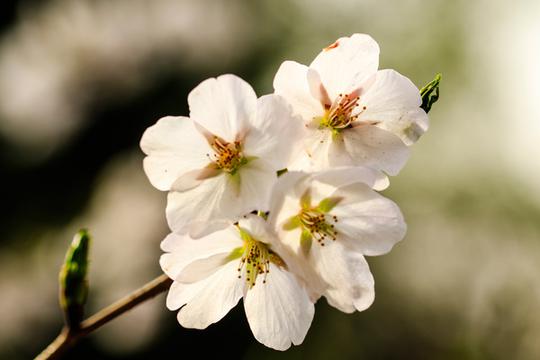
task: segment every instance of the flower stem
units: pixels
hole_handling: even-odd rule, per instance
[[[173,282],[168,276],[163,274],[123,298],[101,310],[87,319],[81,322],[79,326],[75,328],[64,327],[56,339],[43,350],[36,358],[36,360],[57,359],[61,356],[63,352],[75,343],[81,338],[87,335],[112,320],[147,300],[167,290]]]

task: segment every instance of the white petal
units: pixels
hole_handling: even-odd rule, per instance
[[[173,233],[169,234],[161,243],[161,249],[169,253],[163,254],[160,258],[160,264],[163,271],[171,278],[177,280],[178,276],[185,267],[192,262],[198,259],[207,258],[219,254],[230,253],[235,247],[242,246],[242,242],[238,237],[237,232],[231,227],[210,234],[204,238],[195,240],[186,235],[180,235]]]
[[[292,106],[294,112],[302,117],[304,122],[311,121],[313,117],[322,114],[324,110],[320,102],[311,95],[307,77],[308,71],[308,67],[293,61],[286,61],[282,63],[275,76],[273,84],[275,93],[284,97],[288,103]]]
[[[249,211],[240,207],[243,203],[238,201],[239,195],[237,185],[233,183],[230,175],[224,173],[220,175],[206,179],[198,186],[184,192],[171,191],[168,195],[166,213],[169,226],[174,232],[184,234],[189,232],[192,237],[200,237],[213,231],[226,227],[230,221],[236,221],[238,217]]]
[[[312,169],[313,165],[306,151],[302,150],[300,151],[299,151],[291,157],[291,162],[287,165],[287,169],[290,171],[308,171]]]
[[[330,213],[338,217],[338,221],[335,225],[338,232],[338,241],[344,241],[353,250],[369,256],[381,255],[389,252],[396,243],[403,239],[406,231],[406,225],[398,206],[390,200],[380,195],[361,182],[340,188],[332,196],[344,198]]]
[[[390,132],[371,125],[363,125],[342,131],[341,137],[333,141],[332,147],[330,148],[329,161],[333,166],[346,166],[357,165],[371,167],[385,172],[391,175],[397,175],[408,159],[409,153],[409,149],[400,138]]]
[[[331,132],[325,129],[311,129],[308,136],[307,135],[304,141],[305,151],[309,159],[309,168],[300,169],[295,167],[295,170],[316,171],[327,169],[332,166],[329,156],[333,141]]]
[[[273,234],[267,222],[261,216],[250,214],[245,217],[240,219],[238,222],[239,227],[249,232],[252,237],[261,242],[267,243],[271,243],[272,241]]]
[[[293,171],[294,172],[288,172],[282,175],[275,184],[271,193],[270,212],[268,220],[271,225],[274,226],[284,221],[292,216],[297,215],[300,209],[299,202],[305,188],[301,188],[301,181],[309,176],[306,173]]]
[[[246,82],[235,75],[227,74],[215,78],[211,78],[204,81],[191,91],[188,96],[188,100],[190,111],[190,118],[202,126],[213,134],[219,136],[228,142],[232,142],[237,140],[238,135],[243,133],[246,129],[249,117],[254,115],[257,97],[251,86]]]
[[[209,162],[206,156],[210,148],[203,136],[196,130],[193,123],[189,118],[181,117],[169,117],[162,118],[154,125],[148,128],[144,133],[141,139],[140,145],[144,153],[148,155],[144,160],[144,170],[153,186],[164,191],[169,190],[174,181],[183,174],[193,170],[202,168]]]
[[[291,108],[282,96],[274,95],[267,95],[258,99],[256,116],[252,117],[251,127],[246,137],[244,145],[244,152],[246,156],[254,156],[263,159],[271,165],[276,171],[287,167],[291,154],[297,152],[301,144],[302,133],[304,130],[301,119],[293,116]]]
[[[419,107],[421,104],[421,97],[418,88],[407,78],[393,70],[382,70],[377,72],[374,83],[369,88],[363,97],[361,96],[359,108],[366,107],[357,120],[361,121],[378,122],[377,126],[390,131],[399,136],[405,143],[409,145],[415,142],[428,128],[428,118],[426,113]]]
[[[240,194],[238,201],[238,205],[243,211],[238,215],[243,215],[253,210],[267,211],[268,207],[269,198],[272,187],[277,180],[277,170],[261,159],[255,159],[245,165],[239,170]],[[226,207],[223,210],[224,214],[229,211]]]
[[[249,325],[256,339],[264,345],[277,350],[287,350],[291,344],[298,345],[302,343],[311,324],[314,314],[314,306],[306,292],[298,283],[291,273],[271,264],[266,283],[262,283],[263,277],[258,277],[256,285],[247,292],[244,301],[244,305]]]
[[[311,263],[320,278],[327,284],[327,288],[323,294],[330,305],[344,312],[350,313],[356,311],[362,311],[368,308],[372,303],[374,299],[374,281],[369,269],[369,267],[361,253],[351,251],[337,240],[335,241],[327,241],[324,247],[316,244],[313,245],[310,253]]]
[[[191,262],[183,268],[175,280],[182,283],[193,283],[204,279],[210,276],[214,273],[219,270],[219,268],[227,263],[229,259],[230,251],[227,253],[222,253],[218,254],[208,257],[199,259]]]
[[[243,294],[243,290],[245,282],[237,278],[237,262],[231,261],[207,278],[198,282],[187,285],[187,289],[192,286],[196,292],[186,297],[187,301],[186,305],[180,309],[177,319],[181,325],[187,328],[203,329],[220,320],[236,305]],[[175,305],[180,302],[179,300]]]
[[[354,34],[350,38],[344,37],[339,39],[333,44],[322,51],[314,60],[309,67],[317,70],[326,89],[331,99],[335,99],[339,93],[348,93],[360,87],[363,82],[377,71],[378,67],[379,53],[379,46],[369,35],[361,34]]]
[[[287,167],[288,171],[317,171],[328,167],[328,152],[330,133],[326,131],[322,131],[317,129],[305,129],[301,146],[302,146],[299,150],[292,154],[291,159]]]
[[[329,184],[335,187],[342,187],[354,183],[361,182],[378,191],[381,191],[387,188],[389,184],[388,177],[381,172],[367,167],[356,166],[354,167],[339,167],[325,171],[314,173],[310,179]]]
[[[196,286],[192,286],[192,284],[182,284],[178,282],[174,281],[169,290],[166,299],[166,307],[170,310],[176,310],[183,306],[197,293],[198,289]],[[201,283],[197,284],[201,286]]]

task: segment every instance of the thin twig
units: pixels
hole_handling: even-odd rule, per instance
[[[103,309],[82,322],[78,329],[71,329],[64,327],[56,339],[40,354],[36,358],[36,360],[45,360],[56,359],[68,348],[80,339],[141,303],[167,290],[172,283],[172,280],[163,274],[143,286],[132,293]]]

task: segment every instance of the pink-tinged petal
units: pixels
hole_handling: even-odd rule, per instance
[[[143,135],[141,140],[140,145],[144,153],[148,155],[143,162],[145,172],[153,186],[163,191],[170,190],[171,185],[177,180],[177,178],[188,172],[205,167],[209,162],[206,155],[209,151],[210,147],[203,137],[196,129],[193,123],[189,118],[168,116],[160,119],[156,124],[148,128]]]
[[[409,145],[415,142],[428,128],[428,118],[426,113],[419,107],[421,104],[421,97],[418,88],[407,78],[393,70],[381,70],[376,73],[375,80],[364,95],[360,99],[359,108],[367,107],[358,117],[358,121],[364,121],[372,123],[377,123],[377,126],[392,132],[400,137],[405,143]]]
[[[189,233],[193,237],[200,237],[217,230],[225,228],[231,221],[236,221],[238,217],[249,211],[241,206],[246,206],[239,199],[238,186],[229,174],[224,173],[221,175],[204,180],[197,186],[189,190],[181,192],[171,191],[168,195],[166,213],[168,224],[172,231],[181,234]]]
[[[322,107],[321,109],[327,109],[332,105],[333,101],[330,97],[325,87],[322,82],[321,78],[319,74],[315,69],[309,68],[307,74],[308,85],[310,90],[311,95],[320,103]]]
[[[348,38],[344,37],[339,39],[332,45],[324,49],[314,60],[310,66],[318,72],[330,98],[334,99],[341,93],[348,93],[360,87],[364,81],[374,74],[378,70],[379,54],[379,46],[369,35],[361,34],[355,34]]]
[[[190,171],[185,173],[181,176],[170,186],[170,190],[173,191],[183,192],[191,189],[198,186],[205,180],[222,174],[222,172],[213,164],[209,164],[203,168]]]
[[[292,154],[297,153],[301,145],[301,140],[305,129],[300,118],[293,117],[291,108],[284,98],[278,95],[271,95],[262,96],[257,101],[257,109],[256,116],[251,118],[251,127],[245,139],[244,145],[244,155],[250,157],[255,157],[263,159],[276,171],[287,167]]]
[[[384,130],[372,125],[363,125],[348,129],[341,132],[340,137],[334,140],[331,149],[330,147],[329,162],[334,166],[350,166],[354,165],[365,166],[384,171],[390,175],[397,175],[406,162],[409,156],[409,149],[399,137],[388,131]]]
[[[238,278],[237,263],[233,261],[222,266],[218,271],[217,271],[205,279],[185,286],[183,292],[186,288],[195,287],[192,290],[193,294],[186,295],[186,305],[180,309],[177,318],[180,324],[184,327],[188,328],[203,329],[220,320],[235,306],[243,295],[243,290],[246,283]],[[184,301],[177,301],[176,305]]]
[[[254,115],[257,98],[255,92],[249,84],[235,75],[227,74],[215,78],[211,78],[204,81],[191,91],[188,97],[188,102],[190,110],[190,118],[199,124],[211,133],[220,137],[229,142],[233,142],[243,135],[247,128],[249,117]]]
[[[275,76],[273,84],[275,93],[284,97],[287,102],[292,106],[294,113],[299,115],[305,123],[311,121],[314,116],[319,116],[323,113],[324,109],[318,99],[312,96],[308,82],[308,67],[293,61],[286,61],[282,63]]]
[[[176,280],[183,269],[192,262],[197,260],[207,258],[219,254],[227,254],[236,247],[243,245],[237,234],[231,226],[223,230],[212,233],[201,239],[193,239],[186,235],[180,235],[173,233],[169,234],[161,243],[162,250],[168,252],[160,257],[160,263],[162,270],[171,278]]]
[[[244,305],[249,325],[256,339],[264,345],[274,349],[283,351],[289,348],[291,344],[298,345],[302,343],[311,324],[314,314],[314,306],[305,290],[299,284],[291,273],[272,264],[265,283],[263,283],[263,277],[259,276],[254,287],[249,289],[244,299]]]
[[[374,280],[370,272],[369,267],[362,254],[352,251],[337,240],[336,241],[326,242],[324,247],[317,244],[313,245],[310,253],[311,263],[318,275],[327,285],[327,287],[323,294],[330,305],[344,312],[349,313],[356,311],[362,311],[368,308],[374,300]]]
[[[331,211],[331,215],[335,215],[340,220],[335,224],[338,234],[338,241],[343,241],[353,251],[369,256],[381,255],[389,252],[396,243],[402,240],[406,232],[406,225],[399,209],[395,203],[372,190],[366,185],[361,183],[357,183],[340,188],[330,196],[344,199]]]

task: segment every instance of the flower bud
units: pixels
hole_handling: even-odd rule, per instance
[[[440,73],[435,76],[435,77],[432,81],[427,84],[420,90],[420,94],[422,98],[422,103],[420,107],[427,113],[430,111],[432,105],[438,100],[439,96],[439,87],[440,81],[442,77]]]
[[[65,319],[67,324],[70,328],[77,328],[82,320],[84,311],[84,306],[87,300],[88,288],[87,274],[88,266],[88,256],[90,245],[90,236],[86,230],[82,229],[76,233],[66,254],[65,260],[60,272],[59,277],[60,292],[59,296],[60,304],[64,312]]]

